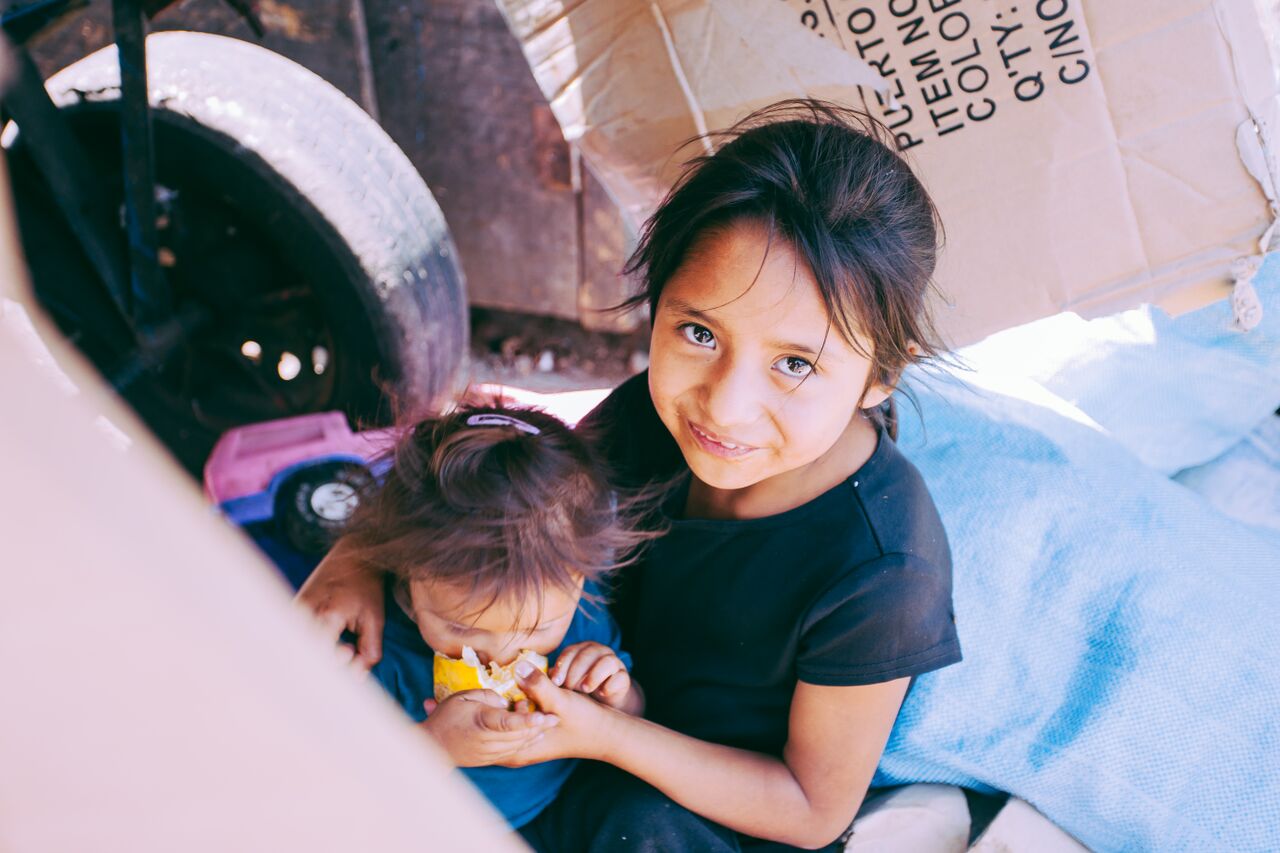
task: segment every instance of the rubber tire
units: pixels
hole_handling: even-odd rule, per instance
[[[457,390],[468,349],[468,319],[464,279],[443,214],[419,173],[397,145],[368,114],[329,83],[291,60],[249,42],[205,33],[175,31],[154,33],[147,38],[149,87],[154,121],[170,123],[234,152],[271,189],[286,196],[335,253],[374,333],[379,390],[390,392],[401,412],[429,410]],[[119,71],[115,47],[110,45],[55,74],[45,85],[54,101],[64,109],[119,100]]]
[[[315,465],[297,472],[282,484],[276,496],[275,517],[278,528],[293,547],[303,554],[315,556],[325,553],[341,533],[349,517],[341,519],[330,519],[322,516],[313,508],[312,498],[321,487],[331,484],[337,484],[350,487],[354,491],[357,501],[375,485],[375,479],[366,467],[352,462],[329,462]]]

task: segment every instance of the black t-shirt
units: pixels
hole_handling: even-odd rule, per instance
[[[950,552],[941,520],[919,473],[881,429],[876,451],[854,475],[810,502],[777,515],[747,520],[670,519],[671,530],[650,546],[640,562],[623,570],[616,586],[615,612],[635,662],[634,675],[647,696],[647,718],[704,740],[778,755],[787,740],[789,705],[798,680],[820,685],[862,685],[913,676],[957,662],[961,657],[952,608]],[[625,382],[585,420],[625,485],[667,479],[685,470],[678,448],[654,411],[644,373]],[[670,511],[683,507],[687,484],[667,504]]]

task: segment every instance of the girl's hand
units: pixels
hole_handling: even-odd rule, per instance
[[[432,699],[424,703],[429,715],[421,726],[448,754],[451,761],[458,767],[474,767],[501,763],[537,743],[545,731],[556,726],[559,721],[553,716],[541,713],[527,713],[507,710],[507,701],[490,690],[471,690],[454,694],[437,704]]]
[[[355,663],[367,670],[380,660],[382,634],[385,621],[385,604],[381,575],[355,562],[348,556],[341,540],[324,558],[298,592],[296,600],[313,612],[326,632],[336,644],[345,629],[357,635]]]
[[[557,687],[544,673],[523,661],[517,665],[516,672],[521,688],[544,713],[556,717],[558,724],[541,732],[542,736],[500,763],[504,766],[517,767],[563,758],[583,758],[600,759],[604,757],[611,727],[615,720],[629,718],[581,693]]]
[[[631,678],[623,662],[611,647],[595,642],[583,642],[569,646],[561,652],[554,666],[548,674],[555,685],[577,692],[590,695],[601,703],[620,710],[627,710],[628,701],[632,688]]]

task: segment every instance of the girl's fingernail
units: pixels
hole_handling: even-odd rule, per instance
[[[558,686],[562,686],[564,682],[565,676],[563,672],[558,672],[552,678],[553,682]]]
[[[526,677],[532,674],[534,667],[527,661],[519,661],[515,667],[515,673],[521,677]]]
[[[541,725],[545,719],[545,715],[539,713],[535,713],[531,715],[531,722],[535,725]]]

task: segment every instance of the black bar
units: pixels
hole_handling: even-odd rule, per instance
[[[157,258],[157,239],[153,135],[147,83],[145,43],[146,21],[141,3],[136,0],[113,0],[113,23],[121,76],[120,119],[131,288],[134,312],[138,325],[145,327],[160,323],[170,312],[170,294]]]
[[[17,73],[16,78],[4,96],[5,111],[17,125],[23,140],[23,147],[49,188],[53,199],[124,320],[130,320],[127,259],[119,240],[118,215],[109,195],[92,169],[87,156],[49,96],[37,67],[24,49],[13,50]]]

